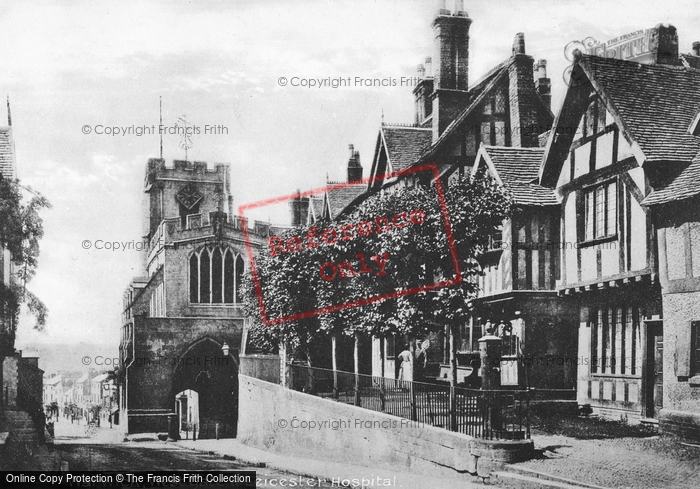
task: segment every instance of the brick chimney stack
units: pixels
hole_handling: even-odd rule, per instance
[[[445,8],[440,8],[437,13],[432,25],[435,35],[435,48],[438,58],[435,77],[437,89],[468,90],[468,66],[469,44],[469,31],[472,21],[468,16],[467,12],[463,10],[463,1],[457,0],[456,5],[457,9],[453,15]]]
[[[692,52],[694,56],[699,56],[700,58],[700,42],[698,41],[692,43]]]
[[[679,43],[677,30],[673,25],[667,24],[658,24],[655,28],[650,41],[650,50],[652,54],[652,63],[656,64],[677,65],[680,63],[679,58]]]
[[[363,168],[360,162],[360,156],[359,151],[354,150],[354,145],[350,143],[349,148],[349,152],[350,154],[347,166],[347,179],[348,183],[356,182],[362,180],[363,174]]]
[[[469,58],[469,32],[472,21],[465,10],[463,0],[456,0],[454,14],[446,8],[446,2],[442,1],[434,19],[432,25],[435,37],[435,54],[437,58],[435,69],[435,89],[433,97],[433,141],[437,140],[444,130],[463,107],[466,102],[468,86]]]
[[[525,37],[523,33],[517,33],[513,43],[513,53],[509,70],[509,94],[510,106],[511,142],[513,147],[538,147],[537,121],[536,98],[535,85],[533,73],[534,59],[526,54],[525,43]]]
[[[290,208],[291,218],[291,225],[294,227],[299,227],[305,225],[307,221],[310,201],[308,197],[303,197],[299,194],[288,202]],[[300,193],[299,189],[297,192]]]
[[[547,61],[544,59],[540,59],[535,65],[535,70],[534,74],[535,78],[535,90],[551,112],[551,80],[547,76]]]
[[[432,76],[432,58],[426,56],[424,64],[418,64],[418,82],[413,91],[415,106],[415,124],[422,125],[432,114],[432,97],[434,89],[434,79]]]

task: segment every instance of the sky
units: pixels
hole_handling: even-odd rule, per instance
[[[119,342],[123,292],[133,277],[141,275],[139,252],[134,249],[143,236],[142,201],[145,164],[150,157],[159,157],[160,145],[158,134],[137,135],[137,128],[158,126],[160,98],[164,126],[171,127],[182,117],[201,130],[192,139],[187,159],[230,164],[235,206],[325,185],[326,179],[344,180],[349,143],[359,150],[367,177],[382,116],[386,122],[413,123],[412,86],[401,86],[401,78],[415,76],[417,65],[433,54],[432,21],[438,2],[409,0],[157,1],[117,2],[88,1],[0,2],[0,91],[10,96],[19,179],[48,197],[54,208],[43,213],[45,230],[37,274],[28,287],[48,305],[49,318],[44,332],[33,331],[31,318],[23,316],[18,331],[17,348],[91,343],[115,352]],[[700,39],[700,19],[695,0],[625,0],[613,2],[593,0],[465,0],[466,8],[473,22],[470,33],[470,84],[509,56],[515,33],[525,32],[527,54],[548,60],[553,87],[553,110],[558,112],[565,90],[562,74],[569,63],[563,55],[567,43],[591,37],[601,42],[664,22],[678,27],[681,52],[690,52],[692,42]],[[303,80],[351,77],[352,85],[336,88],[291,86]],[[162,155],[169,161],[186,157],[177,136],[165,136]],[[285,209],[267,209],[252,217],[285,224]],[[395,86],[364,87],[355,85],[355,78],[394,80]],[[126,250],[95,249],[107,242],[134,243]],[[223,126],[213,134],[204,134],[205,126]],[[128,131],[125,135],[108,134],[114,126]]]

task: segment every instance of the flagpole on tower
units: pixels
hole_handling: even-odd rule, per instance
[[[162,161],[163,157],[163,144],[162,123],[162,96],[159,96],[159,111],[160,119],[159,124],[160,146],[160,158]]]

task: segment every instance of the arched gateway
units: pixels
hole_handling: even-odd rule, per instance
[[[120,349],[120,428],[129,433],[164,433],[179,430],[189,437],[195,425],[199,438],[221,437],[233,437],[236,433],[238,389],[238,358],[244,319],[240,290],[248,256],[242,218],[231,215],[230,172],[227,165],[218,164],[210,170],[203,162],[176,161],[169,167],[160,158],[148,161],[145,178],[147,243],[143,250],[143,275],[134,279],[125,294]],[[259,250],[271,233],[269,225],[256,223],[248,228],[251,247]]]
[[[198,438],[235,437],[238,413],[238,365],[232,354],[224,355],[221,344],[210,338],[205,338],[194,342],[179,359],[174,369],[171,398],[175,404],[180,434],[185,430],[187,436],[192,436],[191,431],[195,428]]]

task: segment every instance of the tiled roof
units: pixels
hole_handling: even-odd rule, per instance
[[[334,219],[349,205],[358,197],[367,190],[367,184],[349,184],[332,188],[327,191],[326,196],[330,210],[330,218]]]
[[[388,158],[392,166],[393,171],[400,171],[409,167],[418,160],[422,153],[430,146],[432,139],[432,129],[416,127],[384,125],[383,123],[381,130],[386,146]]]
[[[615,59],[583,55],[579,62],[608,97],[632,137],[639,145],[648,161],[680,161],[691,162],[700,150],[700,139],[692,136],[688,132],[688,128],[700,110],[700,70],[691,69],[680,66],[657,65],[647,65]]]
[[[62,378],[62,376],[61,375],[57,375],[51,378],[45,379],[44,380],[43,384],[48,385],[56,385],[61,382]]]
[[[313,219],[317,220],[322,218],[323,208],[323,200],[322,196],[310,196],[310,212],[313,217]]]
[[[558,204],[553,190],[533,183],[537,178],[539,170],[545,152],[544,148],[523,148],[482,146],[483,151],[487,154],[501,181],[511,192],[516,204],[527,205],[554,205]]]
[[[509,58],[496,66],[472,86],[469,90],[465,108],[448,126],[433,145],[426,148],[422,156],[424,158],[428,157],[433,154],[436,149],[462,124],[476,107],[480,104],[483,99],[482,95],[489,91],[499,81],[501,77],[506,75],[509,67],[512,60]]]
[[[14,157],[13,152],[14,152],[11,127],[0,127],[0,173],[4,178],[13,179],[15,178]]]
[[[642,202],[643,205],[656,205],[684,199],[700,194],[700,154],[695,157],[692,163],[683,170],[668,184],[651,192]]]
[[[109,374],[102,374],[95,377],[90,381],[93,383],[98,383],[102,382],[106,380]]]

